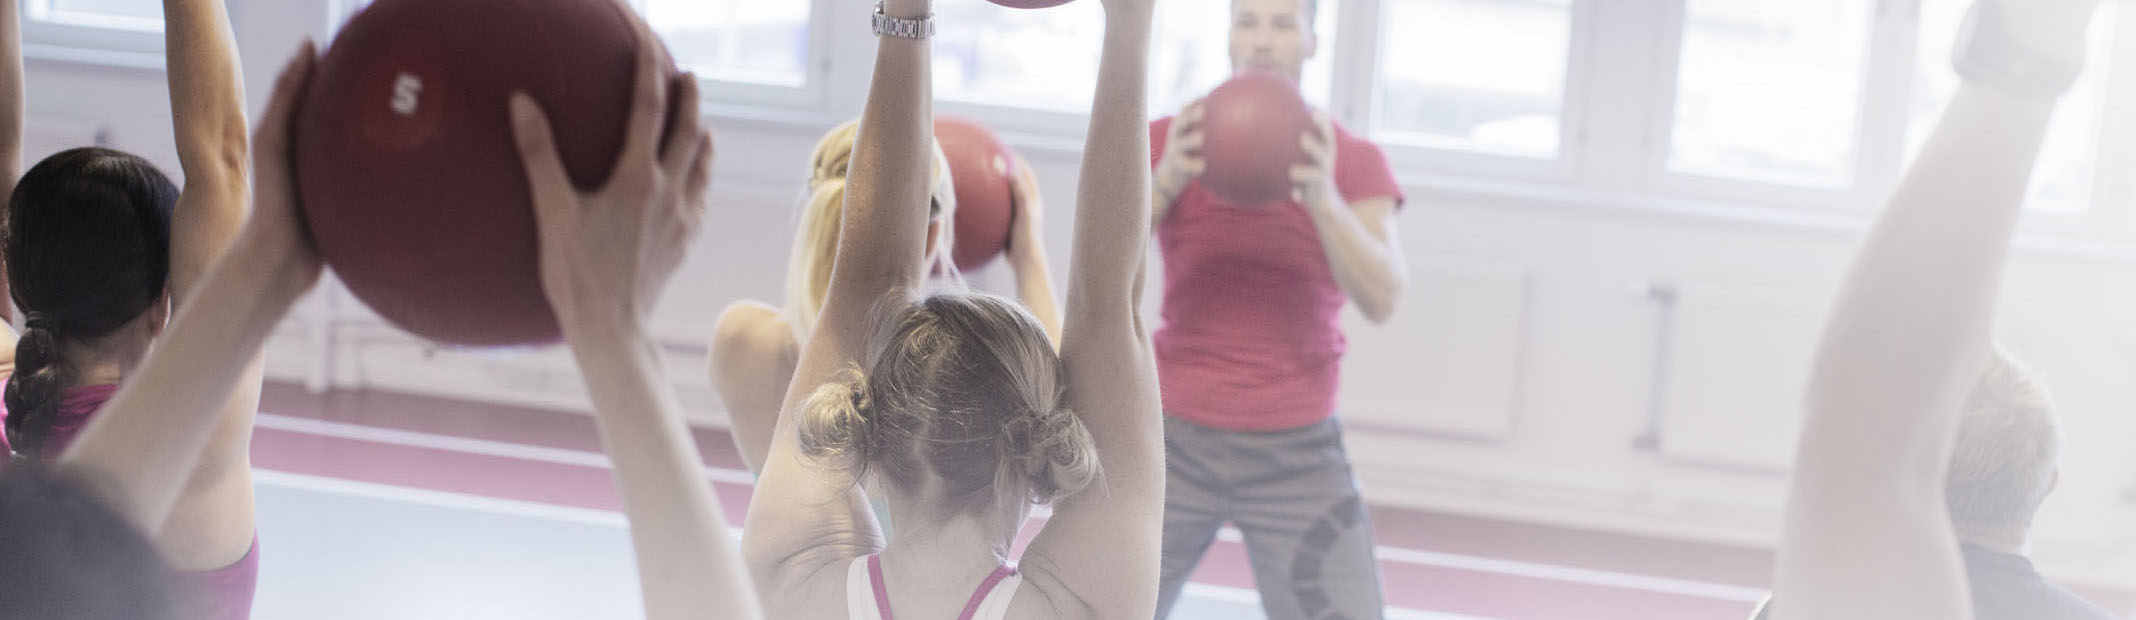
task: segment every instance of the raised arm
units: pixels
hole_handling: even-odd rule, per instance
[[[1146,331],[1138,316],[1136,299],[1152,217],[1149,130],[1145,116],[1147,63],[1153,0],[1107,0],[1105,39],[1080,181],[1066,317],[1061,352],[1068,380],[1067,401],[1094,438],[1103,474],[1097,484],[1056,504],[1054,515],[1026,553],[1022,565],[1027,582],[1041,589],[1064,618],[1148,618],[1155,610],[1165,473],[1161,416],[1154,360]]]
[[[688,618],[749,619],[761,617],[736,545],[724,524],[719,502],[702,476],[697,451],[672,388],[664,384],[658,349],[645,330],[646,318],[700,227],[713,157],[711,134],[700,125],[696,78],[688,73],[672,79],[673,99],[657,36],[638,22],[637,78],[628,138],[608,185],[585,194],[574,188],[558,156],[548,120],[529,97],[515,96],[512,106],[513,124],[536,206],[544,287],[587,383],[630,522],[647,617],[656,620]],[[663,146],[662,127],[674,128]]]
[[[243,89],[234,40],[223,0],[164,0],[167,77],[170,93],[174,132],[185,183],[172,216],[169,294],[177,310],[190,302],[202,277],[231,244],[243,225],[249,208],[248,145]],[[254,511],[248,453],[263,371],[262,360],[256,351],[221,407],[222,415],[210,424],[215,430],[169,520],[157,534],[156,543],[181,570],[218,569],[244,556],[254,540]]]
[[[930,99],[929,45],[926,41],[886,36],[879,38],[874,74],[849,169],[850,189],[845,204],[839,246],[826,299],[801,354],[778,419],[745,527],[744,553],[765,600],[817,575],[822,570],[874,551],[882,545],[880,533],[851,474],[805,462],[796,442],[797,410],[808,395],[857,362],[864,346],[870,313],[884,304],[908,303],[920,278],[928,216],[932,129]],[[886,0],[883,11],[891,17],[915,19],[932,15],[932,0]]]
[[[1019,300],[1040,323],[1055,347],[1059,347],[1062,321],[1044,241],[1044,207],[1042,194],[1035,171],[1020,155],[1014,155],[1017,174],[1012,187],[1014,220],[1009,240],[1004,252],[1006,261],[1013,271]]]
[[[280,319],[317,278],[323,268],[300,223],[288,168],[288,123],[311,68],[312,50],[307,45],[281,76],[258,137],[259,202],[252,219],[230,251],[200,283],[200,302],[181,308],[160,342],[59,460],[60,466],[82,472],[115,507],[143,532],[153,533],[166,521],[215,430],[226,400]]]
[[[0,221],[5,221],[6,203],[23,171],[23,138],[25,123],[26,93],[21,49],[20,8],[18,0],[0,0]],[[0,319],[11,321],[13,317],[13,306],[8,300],[9,289],[4,270],[0,270]],[[10,342],[0,346],[6,350],[2,356],[11,373],[13,358],[11,337]],[[4,336],[14,336],[12,329],[6,329]]]
[[[164,0],[167,73],[176,143],[185,184],[173,218],[171,291],[173,302],[183,303],[191,288],[226,247],[243,224],[248,202],[246,173],[248,160],[244,93],[235,44],[223,0]]]
[[[1962,403],[1985,359],[2004,258],[2054,103],[2050,93],[2020,94],[1969,81],[1960,90],[1870,234],[1840,292],[1815,359],[1807,399],[1808,409],[1779,558],[1776,614],[1781,620],[1840,619],[1945,620],[1970,618],[1970,602],[1942,492]],[[2098,0],[2012,3],[2005,0],[1985,0],[2026,46],[2065,58],[2081,58],[2085,25]]]

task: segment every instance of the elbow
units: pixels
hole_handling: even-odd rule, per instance
[[[1358,306],[1361,313],[1367,320],[1376,325],[1383,325],[1389,321],[1395,313],[1402,294],[1407,285],[1405,273],[1397,272],[1390,275],[1387,281],[1370,294],[1358,297]]]
[[[1390,299],[1372,301],[1371,303],[1359,303],[1360,313],[1370,322],[1375,325],[1384,325],[1391,319],[1395,309],[1395,302]]]
[[[224,188],[242,189],[248,187],[244,176],[250,165],[251,152],[245,138],[238,136],[224,136],[216,144],[182,155],[180,164],[186,177],[186,184],[192,186],[201,183],[211,183]]]

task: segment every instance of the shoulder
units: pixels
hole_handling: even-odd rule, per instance
[[[779,594],[762,598],[766,618],[835,618],[843,620],[852,617],[851,599],[856,596],[865,597],[872,601],[872,590],[865,571],[864,564],[856,559],[825,562],[810,569],[806,574],[794,575]]]
[[[742,301],[731,305],[722,311],[716,322],[710,348],[714,372],[723,375],[755,369],[771,369],[777,365],[750,362],[787,357],[794,350],[794,335],[788,322],[778,308],[755,301]]]
[[[1369,155],[1376,160],[1384,160],[1384,153],[1381,146],[1366,137],[1353,132],[1338,122],[1334,124],[1337,145],[1344,156],[1359,155]]]

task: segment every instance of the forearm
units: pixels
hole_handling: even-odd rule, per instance
[[[1044,328],[1050,341],[1058,348],[1062,325],[1062,321],[1050,270],[1042,243],[1034,239],[1017,241],[1010,251],[1009,261],[1014,271],[1019,299]]]
[[[188,186],[203,181],[223,183],[238,189],[244,185],[241,176],[247,165],[248,125],[245,116],[245,102],[235,43],[222,0],[164,0],[167,73],[176,142]]]
[[[16,0],[0,0],[0,222],[6,218],[6,203],[24,170],[22,142],[26,123],[26,90],[21,50],[20,7]],[[0,270],[0,319],[12,320],[12,305],[5,301],[9,292],[5,272]]]
[[[740,562],[737,545],[724,524],[720,503],[702,474],[697,452],[672,391],[662,383],[657,347],[636,328],[616,328],[590,333],[577,329],[568,335],[593,400],[604,447],[612,462],[629,520],[648,618],[755,618],[760,616],[749,579]]]
[[[1338,197],[1330,197],[1306,208],[1314,222],[1332,272],[1340,288],[1368,319],[1376,323],[1383,322],[1390,317],[1408,279],[1407,266],[1391,231],[1376,234],[1353,209]]]
[[[18,0],[0,0],[0,203],[4,201],[23,171],[22,144],[26,121],[26,96],[23,60],[21,50],[20,9]]]
[[[1153,228],[1162,223],[1172,208],[1174,202],[1177,198],[1177,193],[1168,193],[1164,188],[1157,186],[1153,181],[1151,195],[1151,215],[1150,220]]]
[[[1099,82],[1082,162],[1068,306],[1071,314],[1106,317],[1126,322],[1133,315],[1133,285],[1149,235],[1151,203],[1146,198],[1152,195],[1145,85],[1150,32],[1148,6],[1108,12],[1106,38],[1100,61]]]
[[[864,293],[888,290],[918,277],[924,249],[931,160],[932,128],[928,41],[886,36],[879,37],[876,64],[849,168],[849,190],[840,238],[841,248],[833,268],[833,289],[865,287]],[[933,6],[929,0],[888,0],[883,9],[890,17],[917,18],[929,16]],[[870,301],[878,295],[861,295]]]
[[[1806,399],[1807,417],[1800,441],[1776,576],[1777,587],[1788,602],[1777,609],[1779,619],[1873,617],[1903,620],[1968,617],[1964,583],[1942,492],[1963,405],[1989,350],[1993,317],[2003,266],[2054,101],[2021,98],[1969,83],[1962,87],[1870,233],[1840,291],[1814,362]],[[2079,24],[2067,36],[2081,40]]]
[[[168,515],[211,439],[229,396],[281,319],[309,285],[309,281],[285,272],[279,260],[222,261],[201,285],[199,293],[217,302],[183,306],[152,353],[60,459],[61,466],[79,471],[98,484],[114,506],[144,532],[154,532]],[[273,256],[264,252],[248,252],[248,256]]]
[[[1925,414],[1958,407],[1986,350],[2003,263],[2053,103],[2022,99],[1967,85],[1961,89],[1863,247],[1833,309],[1812,378],[1812,415],[1804,442],[1822,438],[1844,443],[1848,437],[1871,437],[1880,447],[1862,456],[1911,455],[1908,469],[1879,469],[1939,480],[1955,417]]]

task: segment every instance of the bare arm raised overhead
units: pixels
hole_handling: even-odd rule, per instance
[[[839,247],[827,296],[801,353],[777,421],[745,529],[743,550],[761,595],[776,608],[776,595],[795,591],[794,585],[882,547],[881,534],[850,472],[808,464],[796,444],[798,408],[811,392],[858,363],[867,335],[869,315],[880,306],[911,303],[919,283],[929,212],[932,129],[930,95],[929,45],[925,40],[881,36],[872,81],[849,170],[850,188],[846,198]],[[890,17],[916,19],[932,14],[932,0],[886,0],[882,10]]]
[[[21,47],[20,15],[21,9],[17,0],[0,0],[0,221],[6,221],[6,204],[23,172],[23,139],[25,124],[26,93]],[[11,327],[0,326],[0,333],[6,336],[0,344],[0,368],[12,375],[14,358],[13,349],[14,333]],[[0,269],[0,319],[12,320],[13,312],[7,296],[9,291],[5,271]]]
[[[275,325],[324,269],[300,222],[290,181],[288,124],[312,66],[311,47],[305,47],[283,72],[257,138],[258,204],[233,247],[198,284],[201,302],[180,308],[163,338],[118,392],[59,459],[60,466],[83,473],[123,516],[144,532],[155,532],[168,519],[223,415],[222,405],[234,386],[239,385]]]
[[[512,103],[513,126],[534,196],[541,249],[543,285],[586,381],[606,451],[611,458],[627,512],[648,619],[686,618],[749,619],[762,617],[736,546],[724,523],[720,502],[703,478],[697,452],[672,388],[664,384],[658,348],[644,330],[647,316],[700,227],[713,154],[711,134],[700,125],[696,78],[688,73],[669,80],[656,35],[635,19],[639,41],[634,101],[624,151],[608,184],[592,192],[579,192],[564,171],[547,119],[530,98],[519,94]],[[673,130],[663,146],[661,136],[664,126]]]
[[[1146,330],[1137,314],[1139,287],[1152,218],[1146,98],[1146,73],[1153,4],[1152,0],[1108,0],[1106,34],[1080,182],[1061,357],[1066,370],[1068,403],[1091,434],[1100,457],[1101,478],[1090,487],[1057,503],[1053,517],[1026,553],[1021,566],[1027,581],[1046,595],[1062,618],[1149,618],[1155,608],[1165,471],[1155,362]]]
[[[1812,371],[1807,413],[1778,564],[1777,617],[1783,620],[1838,619],[1952,620],[1970,617],[1970,602],[1942,492],[1962,404],[1987,354],[1995,302],[2008,246],[2052,109],[2055,95],[1967,79],[1865,242],[1832,310]],[[2085,25],[2099,0],[1982,1],[2000,26],[2027,48],[2072,62],[2081,60]]]
[[[175,138],[185,183],[172,216],[169,294],[175,309],[190,301],[200,280],[236,238],[250,208],[249,137],[244,106],[245,99],[234,37],[223,0],[165,0],[167,77]],[[257,409],[262,373],[261,361],[255,356],[227,397],[214,434],[170,518],[156,537],[157,544],[182,570],[218,569],[242,558],[250,550],[254,534],[253,500],[248,453],[252,421]]]

